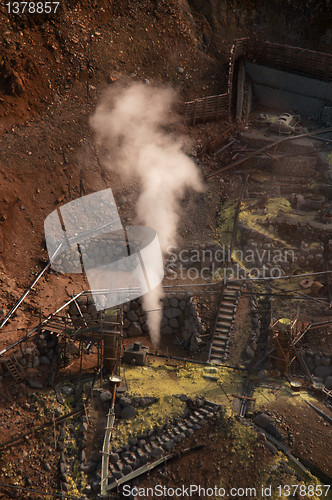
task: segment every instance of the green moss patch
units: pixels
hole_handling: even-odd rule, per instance
[[[156,426],[159,427],[182,415],[186,405],[174,395],[185,394],[189,397],[199,396],[220,404],[231,411],[232,405],[232,397],[230,402],[220,387],[220,383],[228,395],[241,391],[242,381],[242,375],[231,370],[220,367],[202,367],[188,363],[184,366],[178,365],[172,367],[153,360],[149,366],[139,367],[125,367],[125,376],[130,396],[141,396],[158,397],[159,401],[148,408],[138,409],[137,414],[134,418],[128,421],[118,420],[114,431],[112,444],[115,448],[121,444],[127,444],[132,437],[143,434]]]

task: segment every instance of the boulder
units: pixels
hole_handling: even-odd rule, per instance
[[[255,424],[264,429],[268,428],[267,427],[271,422],[269,416],[264,413],[259,413],[261,414],[256,415],[253,421],[254,421]]]
[[[274,424],[270,423],[266,426],[265,430],[273,437],[279,441],[281,441],[283,440],[283,436],[282,435],[279,431]]]
[[[176,444],[174,440],[170,439],[168,440],[167,440],[163,446],[163,447],[165,450],[169,450],[173,448]]]
[[[103,402],[111,401],[113,396],[112,395],[109,391],[105,391],[100,394],[100,400]]]
[[[246,354],[246,356],[249,357],[247,358],[251,360],[254,356],[254,352],[250,346],[247,346],[245,350]]]
[[[167,308],[164,313],[167,318],[170,319],[176,318],[182,315],[183,314],[181,310],[178,308]]]
[[[136,410],[133,406],[127,406],[121,410],[120,417],[122,419],[128,420],[129,419],[133,418],[136,414],[137,411]]]
[[[332,389],[332,376],[330,375],[331,376],[327,376],[325,380],[325,387],[328,389]]]
[[[135,321],[136,322],[131,323],[130,327],[128,329],[128,336],[131,337],[141,336],[142,334],[142,330],[140,324]]]
[[[43,388],[43,384],[40,382],[36,380],[29,378],[27,379],[27,383],[30,388],[37,389],[41,389]]]
[[[155,446],[151,448],[150,456],[156,459],[160,458],[162,455],[164,450],[160,447]]]
[[[69,395],[73,394],[74,390],[71,386],[65,386],[61,387],[61,393],[65,395],[66,396],[71,396]]]
[[[317,354],[315,354],[314,359],[315,366],[318,367],[321,365],[321,357]]]
[[[141,397],[140,400],[139,405],[142,407],[146,407],[151,405],[157,402],[158,400],[158,398],[154,397]]]
[[[169,303],[171,307],[177,308],[179,304],[179,302],[177,298],[173,297],[171,299],[170,297]]]
[[[37,368],[40,364],[40,360],[38,356],[34,356],[36,357],[33,357],[32,362],[32,366],[33,368]]]
[[[126,464],[123,468],[123,470],[122,471],[125,476],[131,473],[132,471],[132,467],[128,464]]]
[[[312,357],[309,357],[306,353],[303,357],[303,359],[308,369],[311,373],[314,371],[315,367],[315,365]]]
[[[122,397],[118,398],[118,403],[120,404],[121,408],[123,408],[127,407],[131,405],[131,400],[130,398],[125,396],[120,396]]]
[[[314,372],[316,376],[324,379],[330,375],[332,374],[332,367],[330,366],[318,366],[315,370]]]
[[[331,358],[328,356],[322,356],[321,359],[321,365],[324,366],[330,366],[331,364]]]
[[[169,323],[170,327],[175,328],[173,329],[178,329],[180,325],[179,324],[178,320],[175,318],[171,319],[170,319]]]
[[[116,418],[120,418],[121,411],[121,407],[119,403],[116,403],[114,406],[114,410],[115,416]]]
[[[44,355],[40,357],[40,364],[43,365],[50,365],[50,360],[46,355],[45,357]]]
[[[120,458],[118,453],[111,453],[109,456],[109,460],[112,465],[113,463],[113,465],[117,463],[117,462]]]
[[[131,321],[132,322],[136,322],[138,320],[138,316],[135,311],[131,310],[127,313],[127,319]]]
[[[49,360],[52,360],[54,353],[54,349],[49,349],[47,352],[47,356]]]
[[[166,326],[161,328],[161,333],[164,334],[172,334],[174,330],[173,329],[173,328],[169,326]]]

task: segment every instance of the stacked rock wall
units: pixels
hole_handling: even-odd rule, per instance
[[[320,271],[324,265],[323,244],[319,243],[312,245],[302,241],[299,246],[292,246],[287,248],[282,241],[277,240],[254,229],[242,228],[241,232],[244,256],[247,256],[248,260],[253,256],[254,262],[249,262],[247,267],[256,267],[260,268],[264,265],[269,268],[274,269],[280,268],[282,272],[286,274],[297,267],[304,269],[315,270]],[[330,257],[329,264],[332,265],[332,257]]]
[[[162,304],[163,312],[161,324],[161,335],[178,334],[179,338],[183,340],[185,347],[194,350],[200,345],[200,337],[203,332],[202,324],[197,311],[195,303],[191,294],[187,292],[174,292],[165,296],[162,300]],[[142,302],[140,298],[124,305],[124,336],[134,337],[148,333],[146,313],[142,310]]]
[[[303,358],[309,370],[312,374],[315,382],[323,383],[328,390],[332,389],[332,355],[330,354],[317,353],[307,349],[303,351]]]
[[[233,249],[233,255],[249,270],[255,268],[260,274],[265,269],[264,276],[278,276],[286,274],[298,267],[305,269],[319,271],[324,266],[323,243],[316,243],[311,245],[304,241],[296,246],[286,246],[282,240],[263,233],[255,229],[239,225],[241,239],[239,249]],[[185,276],[191,279],[207,280],[212,276],[218,277],[218,269],[228,268],[231,258],[228,247],[222,245],[217,242],[212,242],[207,245],[202,245],[196,248],[184,249],[173,255],[166,264],[166,270],[169,277],[180,278]],[[332,266],[332,255],[328,263]],[[330,253],[332,249],[331,244]]]
[[[163,312],[161,324],[161,335],[178,334],[179,338],[184,341],[184,347],[194,350],[198,348],[201,342],[200,337],[203,332],[203,328],[192,295],[187,292],[174,292],[166,295],[162,300],[162,306]],[[124,337],[135,337],[148,334],[147,318],[142,306],[142,299],[138,298],[124,304],[123,309]],[[78,299],[78,304],[83,316],[82,320],[75,304],[71,304],[69,308],[69,313],[76,327],[83,325],[84,321],[91,327],[99,325],[100,313],[98,313],[94,305],[91,297],[83,297]]]
[[[60,272],[70,273],[78,273],[82,272],[81,261],[81,257],[85,268],[89,269],[101,266],[123,258],[128,257],[128,249],[123,237],[119,231],[114,231],[113,233],[109,233],[87,239],[79,242],[79,246],[80,254],[78,250],[77,242],[65,247],[61,250],[52,263],[52,268]],[[128,271],[128,266],[131,261],[126,261],[124,270]],[[121,263],[118,268],[121,269]],[[135,242],[132,243],[134,247]]]

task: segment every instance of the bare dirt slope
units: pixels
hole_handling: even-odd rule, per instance
[[[278,12],[280,24],[272,22],[276,15],[276,7],[261,1],[254,9],[251,2],[229,2],[172,1],[162,2],[104,1],[91,3],[83,0],[75,2],[63,2],[55,15],[9,15],[3,5],[0,15],[0,128],[3,133],[0,145],[0,166],[1,186],[0,209],[0,264],[7,275],[13,277],[23,287],[41,255],[44,217],[58,205],[82,194],[109,186],[108,174],[101,172],[93,151],[93,142],[88,125],[88,118],[104,88],[122,77],[171,85],[178,89],[180,101],[220,92],[226,89],[228,55],[233,39],[242,36],[254,35],[262,38],[307,45],[313,37],[311,29],[313,22],[320,35],[315,37],[315,47],[327,44],[330,34],[324,27],[330,8],[325,2],[307,2],[308,7],[300,8],[301,2],[279,2]],[[116,191],[115,179],[111,187]],[[130,199],[126,209],[131,206]]]

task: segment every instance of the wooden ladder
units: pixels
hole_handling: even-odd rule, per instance
[[[4,363],[7,369],[17,384],[18,383],[24,380],[24,373],[15,356],[11,356],[11,357],[7,359]]]
[[[101,337],[104,341],[103,357],[103,361],[112,362],[108,364],[113,365],[113,373],[119,373],[121,361],[122,333],[122,308],[117,311],[116,316],[112,318],[102,317],[100,321]],[[106,342],[109,348],[105,349],[105,337],[108,338],[108,342]]]

